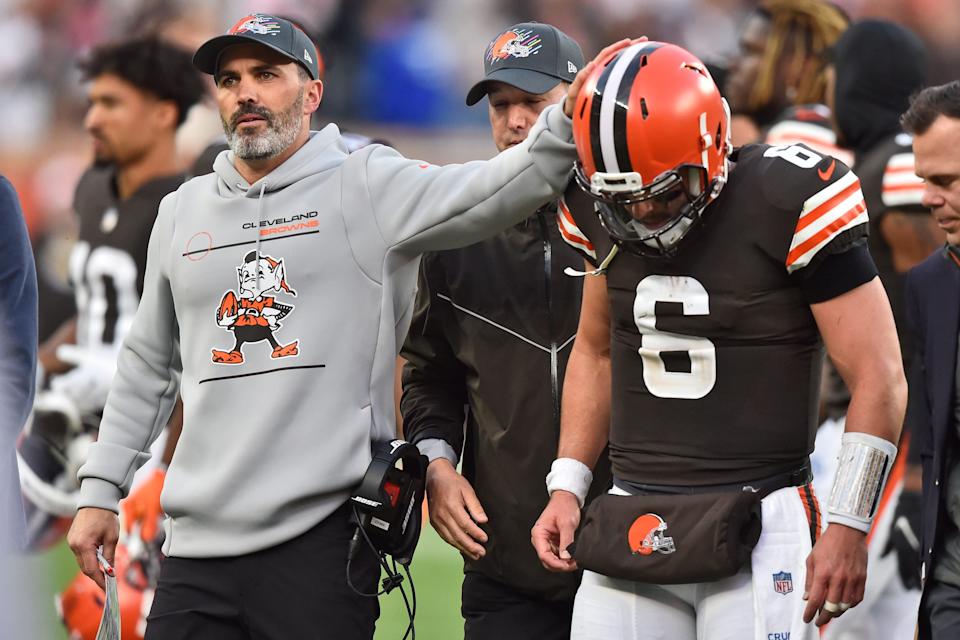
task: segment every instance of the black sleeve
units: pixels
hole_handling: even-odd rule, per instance
[[[444,319],[449,312],[438,298],[431,284],[435,283],[441,266],[435,255],[428,254],[422,261],[415,307],[410,329],[400,354],[406,359],[402,377],[401,411],[405,439],[415,443],[432,437],[447,441],[459,456],[463,448],[466,393],[465,369],[455,354],[443,329]]]
[[[797,278],[807,300],[811,304],[825,302],[872,280],[878,272],[867,247],[866,237],[860,237],[842,252],[830,252],[817,258],[821,258],[804,269],[794,273],[793,277]]]
[[[909,431],[910,439],[908,454],[908,464],[921,464],[921,451],[931,451],[933,447],[933,439],[930,407],[926,384],[926,359],[925,355],[926,343],[916,297],[914,277],[914,273],[908,273],[905,288],[906,329],[910,335],[913,347],[910,370],[908,374],[908,401],[904,428]]]

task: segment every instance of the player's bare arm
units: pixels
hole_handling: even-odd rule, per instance
[[[851,400],[846,421],[846,434],[867,434],[891,444],[898,442],[906,405],[906,384],[895,326],[887,297],[878,278],[826,302],[814,304],[811,308],[829,354],[851,392]],[[867,567],[866,532],[835,522],[830,524],[808,558],[805,590],[807,603],[803,619],[808,622],[814,619],[819,627],[863,599]]]
[[[561,425],[558,458],[572,458],[592,468],[607,442],[611,400],[610,327],[606,280],[602,275],[585,278],[578,331],[568,363],[562,396]],[[553,571],[573,571],[578,567],[567,550],[580,520],[580,502],[578,497],[569,491],[557,490],[552,492],[550,501],[531,531],[531,541],[544,567]]]

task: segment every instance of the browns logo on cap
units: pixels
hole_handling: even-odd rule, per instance
[[[469,90],[466,100],[466,105],[473,105],[488,93],[490,82],[502,82],[532,94],[540,94],[548,92],[560,82],[572,82],[578,71],[584,64],[583,55],[579,45],[563,32],[549,24],[532,22],[514,25],[493,38],[486,48],[484,59],[485,76]]]
[[[317,46],[303,30],[288,20],[267,14],[253,13],[240,19],[223,35],[212,38],[203,44],[196,52],[193,59],[194,66],[204,73],[215,75],[223,52],[230,46],[252,42],[263,45],[301,65],[315,81],[321,79],[323,65]]]

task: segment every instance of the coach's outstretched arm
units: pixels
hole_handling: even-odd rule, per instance
[[[804,621],[815,619],[819,627],[863,599],[867,567],[866,539],[876,502],[894,458],[906,407],[907,388],[894,321],[886,294],[878,277],[828,301],[810,306],[829,354],[852,393],[834,488],[826,500],[829,525],[807,560]]]
[[[574,571],[578,566],[567,550],[580,521],[580,512],[592,479],[590,469],[594,466],[608,439],[611,404],[610,324],[606,278],[602,276],[585,277],[578,330],[567,367],[562,396],[561,429],[557,458],[548,477],[549,502],[531,531],[531,541],[544,567],[552,571]],[[594,269],[588,263],[585,270]]]
[[[387,248],[415,254],[461,247],[480,241],[526,218],[528,212],[559,196],[566,188],[573,171],[576,155],[572,137],[572,116],[577,94],[597,64],[634,41],[625,39],[609,46],[577,73],[563,102],[548,107],[542,112],[525,140],[487,160],[456,165],[436,166],[405,158],[389,147],[374,145],[359,151],[347,163],[352,176],[367,187],[366,193],[349,195],[366,197],[351,201],[373,212],[379,234]]]

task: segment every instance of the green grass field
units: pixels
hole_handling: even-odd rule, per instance
[[[460,586],[462,579],[462,560],[458,553],[442,541],[429,525],[425,524],[423,533],[411,569],[417,592],[416,636],[418,640],[454,640],[463,638],[463,628],[460,613]],[[37,639],[68,640],[54,608],[54,594],[66,587],[77,571],[75,559],[64,543],[53,549],[24,562],[24,569],[45,577],[41,582],[37,597],[49,610],[48,629],[39,629]],[[401,640],[407,625],[407,616],[399,590],[394,590],[391,594],[381,597],[381,614],[377,627],[375,640]]]

